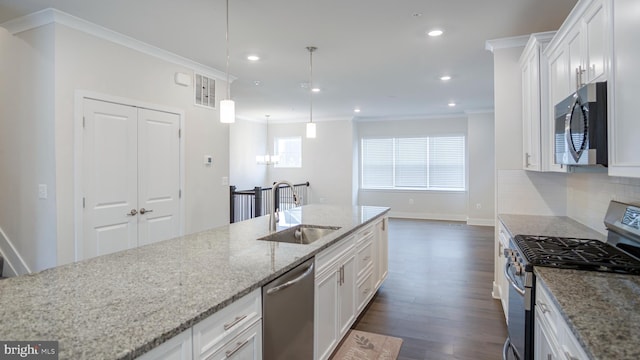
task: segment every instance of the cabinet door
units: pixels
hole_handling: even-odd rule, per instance
[[[586,82],[592,82],[603,79],[605,72],[605,40],[607,32],[605,26],[605,12],[602,1],[596,1],[591,7],[585,17],[584,27],[586,48],[585,50]]]
[[[553,111],[553,107],[565,98],[571,93],[570,80],[566,48],[561,46],[560,46],[548,55],[549,63],[549,94],[551,113],[551,119],[554,119]]]
[[[346,334],[355,319],[356,303],[356,258],[354,253],[347,256],[342,264],[342,278],[339,290],[339,340]]]
[[[523,127],[523,150],[524,154],[523,167],[526,170],[531,170],[540,171],[540,97],[539,84],[540,80],[539,73],[539,48],[535,46],[524,60],[521,70],[522,82],[522,105]]]
[[[190,327],[189,329],[172,338],[166,342],[139,357],[139,360],[192,360],[192,331]]]
[[[386,279],[388,272],[388,218],[384,217],[378,224],[376,229],[378,238],[377,240],[378,248],[377,248],[379,257],[376,265],[376,269],[378,273],[377,277],[378,277],[375,287],[379,288],[382,282]]]
[[[337,344],[338,336],[338,304],[340,272],[337,268],[331,268],[316,277],[315,299],[314,334],[315,339],[314,344],[315,359],[322,360],[327,359]]]
[[[567,52],[569,67],[569,80],[570,90],[567,96],[574,91],[584,83],[582,80],[584,80],[583,72],[584,68],[582,61],[582,50],[580,31],[579,27],[577,25],[574,30],[568,34],[568,43]]]
[[[550,333],[546,329],[544,321],[540,318],[538,310],[536,311],[534,340],[534,360],[552,360],[559,359],[558,354],[557,348]]]

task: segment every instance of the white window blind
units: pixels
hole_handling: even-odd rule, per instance
[[[279,155],[279,162],[273,166],[283,168],[300,168],[302,165],[301,142],[301,137],[276,137],[274,143],[274,154]]]
[[[361,144],[362,182],[362,189],[409,189],[455,191],[466,191],[465,160],[465,135],[440,136],[413,138],[363,138]]]

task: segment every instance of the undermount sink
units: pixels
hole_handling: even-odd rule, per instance
[[[340,227],[302,224],[258,238],[258,240],[268,241],[283,242],[301,244],[309,244],[341,228]]]

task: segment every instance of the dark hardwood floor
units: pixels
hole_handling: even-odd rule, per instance
[[[405,360],[426,359],[440,360],[455,359],[492,360],[501,359],[502,346],[508,334],[500,301],[491,297],[493,275],[494,227],[469,226],[463,223],[397,219],[391,219],[389,223],[389,271],[388,276],[376,296],[354,325],[354,329],[398,337],[404,340],[398,359]]]

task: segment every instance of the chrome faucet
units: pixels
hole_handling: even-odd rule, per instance
[[[287,181],[282,180],[275,183],[272,188],[272,201],[270,209],[269,231],[276,231],[277,224],[279,221],[278,209],[275,207],[276,199],[276,191],[279,186],[283,184],[288,186],[292,188],[293,196],[294,203],[297,207],[300,203],[298,197],[293,184]]]

